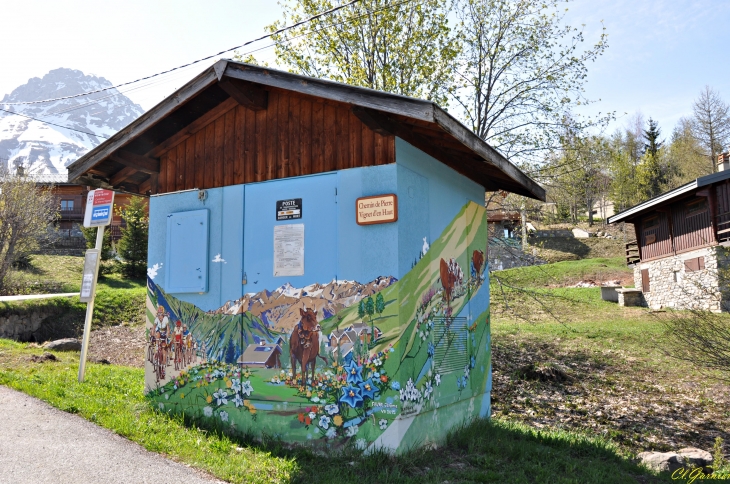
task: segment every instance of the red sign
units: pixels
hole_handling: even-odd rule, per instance
[[[98,189],[94,191],[93,205],[101,205],[110,204],[112,201],[114,192],[110,190]]]

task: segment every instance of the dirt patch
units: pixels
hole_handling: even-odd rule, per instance
[[[672,368],[658,368],[621,350],[587,352],[522,336],[500,335],[493,338],[493,415],[523,422],[537,428],[547,427],[581,431],[608,437],[630,451],[636,453],[647,450],[668,451],[690,446],[711,450],[716,437],[720,436],[727,442],[730,438],[730,414],[726,411],[730,403],[730,386],[713,381],[685,375]]]
[[[144,367],[144,359],[146,348],[144,325],[120,325],[100,329],[92,331],[90,338],[89,351],[89,361],[135,367]]]

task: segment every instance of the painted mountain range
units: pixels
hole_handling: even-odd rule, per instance
[[[49,72],[41,78],[36,77],[4,96],[0,102],[0,108],[19,114],[0,112],[0,158],[11,170],[22,165],[26,172],[32,174],[53,174],[66,175],[66,167],[71,163],[140,116],[145,110],[115,89],[94,94],[46,103],[32,104],[4,104],[45,100],[80,94],[112,86],[111,82],[104,78],[85,74],[78,70],[59,68]],[[28,116],[85,132],[79,132],[24,117]]]
[[[230,315],[243,314],[248,312],[262,320],[268,327],[280,332],[288,332],[301,320],[299,309],[310,308],[317,312],[318,320],[326,319],[347,307],[355,305],[362,299],[372,295],[386,288],[395,283],[397,279],[391,276],[381,276],[366,284],[359,283],[355,281],[333,280],[326,284],[315,283],[302,288],[295,288],[288,283],[272,291],[264,290],[257,293],[250,293],[237,300],[229,301],[220,308],[208,313]]]

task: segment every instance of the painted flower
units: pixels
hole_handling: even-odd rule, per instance
[[[401,387],[399,382],[397,381],[393,381],[391,384],[391,388],[396,391],[400,390]]]
[[[440,386],[441,380],[441,375],[437,373],[434,378],[435,382],[437,386]]]
[[[346,430],[346,436],[351,437],[352,437],[358,433],[359,427],[356,425],[350,425]]]
[[[311,417],[307,416],[306,415],[304,423],[305,423],[306,427],[307,426],[311,425],[312,421]]]
[[[230,389],[231,387],[232,391],[236,393],[240,392],[241,388],[241,383],[240,379],[235,378],[230,380],[231,384]]]
[[[432,357],[434,355],[435,351],[435,347],[433,343],[429,341],[427,351],[428,356]]]
[[[356,364],[355,360],[351,360],[348,364],[344,369],[347,376],[347,382],[356,384],[362,381],[362,367]]]
[[[219,414],[221,421],[226,422],[228,422],[229,418],[229,416],[227,412],[225,411],[221,411]]]
[[[380,373],[376,371],[377,372],[373,372],[372,376],[374,377],[372,378],[378,378],[380,377]]]
[[[211,402],[212,404],[213,397],[210,395],[209,394],[206,398],[206,402],[210,404]]]
[[[367,442],[366,440],[361,438],[356,441],[355,446],[358,450],[365,450],[367,447]]]
[[[253,391],[252,385],[251,384],[249,380],[246,381],[241,384],[241,392],[247,396],[251,396],[250,395]]]
[[[424,396],[426,399],[430,398],[431,395],[433,391],[433,389],[432,385],[430,381],[427,381],[425,387],[424,392]]]
[[[341,415],[335,415],[333,419],[333,421],[334,425],[338,427],[342,425],[344,421]]]
[[[305,418],[305,414],[301,413],[299,413],[297,418],[300,423],[304,423]]]
[[[207,406],[203,408],[203,412],[206,417],[211,417],[213,414],[213,409],[209,406]]]
[[[380,378],[381,382],[386,383],[387,383],[388,379],[389,378],[385,375],[380,375]]]
[[[233,402],[237,408],[243,406],[243,400],[240,394],[237,393],[234,398]]]
[[[319,397],[315,395],[313,397],[312,395],[311,401],[316,403],[319,402]]]
[[[164,410],[165,406],[164,407],[164,403],[160,402],[158,405],[158,406],[160,410]]]
[[[380,430],[384,430],[386,429],[388,425],[388,421],[385,419],[380,419],[379,422],[379,426]]]
[[[331,420],[330,417],[324,415],[320,417],[319,422],[319,426],[322,428],[326,430],[329,428]]]
[[[314,412],[310,412],[308,415],[311,420],[317,419],[316,418],[317,414]]]
[[[469,365],[466,365],[464,371],[464,379],[465,381],[468,380],[470,373],[470,369]]]
[[[325,406],[325,410],[329,415],[333,415],[338,413],[339,411],[339,407],[335,404],[329,404]]]
[[[327,439],[331,439],[335,437],[336,435],[336,429],[335,427],[331,427],[327,430],[326,435]]]
[[[228,395],[227,394],[223,389],[219,389],[218,391],[213,394],[213,396],[216,400],[217,405],[225,405],[228,403],[227,399]]]
[[[359,383],[359,385],[363,399],[366,398],[374,399],[375,395],[379,390],[370,377],[369,379],[363,382]]]
[[[476,364],[476,359],[474,355],[472,355],[470,359],[470,366],[472,369],[475,368]]]
[[[395,351],[393,347],[390,347],[389,349],[389,353],[390,351],[391,353]]]
[[[340,399],[340,401],[349,405],[354,408],[362,405],[363,399],[360,388],[351,384],[343,388],[343,394]]]

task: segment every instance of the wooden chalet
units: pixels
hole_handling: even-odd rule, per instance
[[[238,358],[237,363],[240,367],[259,368],[281,368],[281,349],[278,345],[266,344],[253,344],[246,347],[242,355]]]
[[[718,287],[718,268],[724,264],[723,246],[730,246],[730,169],[723,170],[723,159],[727,160],[727,153],[720,157],[719,172],[705,176],[609,217],[608,223],[628,222],[634,225],[636,240],[626,243],[626,260],[628,265],[634,268],[636,287],[641,289],[647,305],[659,307],[691,307],[693,301],[708,299],[696,291],[694,279],[703,278],[703,285]],[[709,309],[720,310],[719,292],[712,290],[711,302]]]

